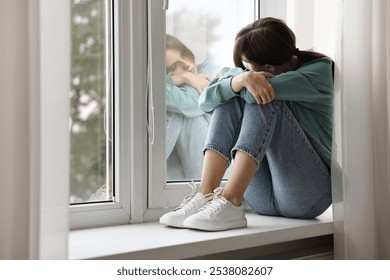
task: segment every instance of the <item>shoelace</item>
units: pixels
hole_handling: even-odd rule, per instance
[[[219,197],[214,199],[205,207],[203,211],[207,213],[211,216],[212,216],[220,209],[225,205],[228,203],[227,199],[221,196]]]
[[[201,198],[200,196],[196,197],[197,192],[197,188],[194,182],[193,181],[188,183],[188,185],[192,188],[192,192],[188,195],[184,197],[183,201],[181,203],[175,210],[183,209],[186,211],[187,211],[193,208],[195,204],[197,204]],[[208,195],[204,195],[204,198],[211,200],[211,196],[212,198],[213,194],[206,194]]]
[[[222,187],[218,187],[218,188],[214,190],[213,197],[213,199],[208,202],[205,206],[198,210],[200,211],[204,211],[210,215],[211,216],[229,202],[228,201],[225,197],[222,196]]]
[[[183,201],[181,203],[176,209],[180,209],[181,208],[185,205],[195,196],[197,192],[197,188],[194,182],[192,182],[194,181],[190,182],[187,184],[191,187],[192,191],[191,193],[184,197]]]

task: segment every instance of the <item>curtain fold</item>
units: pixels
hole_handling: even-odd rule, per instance
[[[389,188],[390,184],[390,165],[389,130],[390,124],[389,120],[390,110],[390,90],[389,86],[390,76],[390,65],[389,61],[390,53],[390,21],[387,16],[390,11],[390,4],[386,1],[373,1],[373,9],[372,18],[373,22],[372,31],[372,88],[374,137],[373,141],[374,147],[374,205],[377,254],[377,258],[382,259],[390,259],[390,192]]]
[[[334,235],[340,235],[334,239],[343,241],[339,243],[335,242],[335,256],[348,259],[390,259],[390,211],[389,188],[390,184],[389,175],[389,152],[389,77],[390,73],[389,56],[389,21],[386,16],[389,11],[389,3],[385,0],[366,1],[362,0],[343,0],[341,7],[341,29],[340,40],[336,40],[336,44],[340,44],[337,64],[339,69],[339,77],[341,99],[342,159],[343,211],[334,212],[336,221],[343,221],[343,227],[338,229]]]
[[[332,170],[335,259],[390,259],[390,55],[390,17],[390,0],[312,0],[293,0],[288,3],[288,23],[296,33],[298,48],[311,47],[330,56],[336,63],[335,80],[334,127]]]

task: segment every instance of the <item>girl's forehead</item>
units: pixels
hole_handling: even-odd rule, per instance
[[[175,61],[182,60],[182,58],[181,54],[178,50],[174,49],[166,49],[166,60],[167,64],[173,64]]]
[[[181,52],[177,49],[171,48],[167,48],[166,51],[168,55],[175,55],[180,56],[181,54]]]

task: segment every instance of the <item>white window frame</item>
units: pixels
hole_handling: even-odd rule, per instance
[[[267,17],[273,17],[282,19],[286,21],[287,21],[287,4],[288,6],[287,0],[259,0],[259,14],[260,18]]]
[[[110,85],[114,90],[115,121],[114,138],[114,172],[115,196],[112,202],[90,203],[70,206],[70,228],[74,229],[132,223],[138,223],[157,220],[163,212],[178,205],[189,190],[186,182],[171,183],[167,184],[166,175],[165,142],[165,94],[159,89],[165,89],[165,12],[163,8],[168,2],[164,0],[134,0],[130,1],[122,0],[113,0],[114,27],[112,30],[114,39],[110,47],[115,55],[110,60],[113,68]],[[283,5],[275,5],[273,1],[263,0],[253,0],[255,4],[254,18],[261,16],[263,10],[278,9],[286,9]],[[148,81],[150,90],[148,95],[146,86]],[[147,50],[148,40],[150,44]],[[149,78],[147,73],[149,69]]]
[[[113,10],[108,12],[113,15],[113,27],[109,31],[114,35],[109,46],[115,56],[109,58],[111,69],[111,74],[109,78],[109,86],[114,92],[114,120],[115,124],[114,135],[114,170],[115,196],[112,202],[89,203],[70,206],[70,228],[74,229],[121,224],[126,224],[130,222],[142,222],[142,214],[146,206],[146,165],[147,145],[145,106],[138,106],[145,103],[145,96],[146,50],[142,49],[146,45],[145,32],[146,24],[145,20],[146,8],[145,1],[139,0],[128,1],[124,0],[113,0]]]

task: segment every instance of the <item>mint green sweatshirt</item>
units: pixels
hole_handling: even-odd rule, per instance
[[[201,110],[200,110],[198,106],[199,94],[196,89],[189,85],[175,86],[172,79],[169,73],[166,77],[166,103],[167,111],[170,112],[179,113],[183,115],[187,118],[195,118],[203,115],[205,117],[209,118],[210,116]],[[216,73],[220,70],[220,68],[212,59],[207,59],[202,63],[198,65],[198,72],[209,75],[212,78],[214,78]]]
[[[286,72],[269,79],[270,84],[272,85],[276,93],[276,100],[286,101],[292,112],[316,151],[329,168],[330,167],[331,157],[333,118],[333,85],[332,62],[329,58],[320,58],[304,64],[296,70]],[[245,71],[240,68],[222,68],[220,78],[213,79],[205,90],[200,96],[199,101],[199,108],[203,111],[209,113],[213,111],[216,107],[234,97],[239,96],[249,103],[256,103],[255,99],[245,87],[239,93],[235,93],[231,87],[231,78]]]

